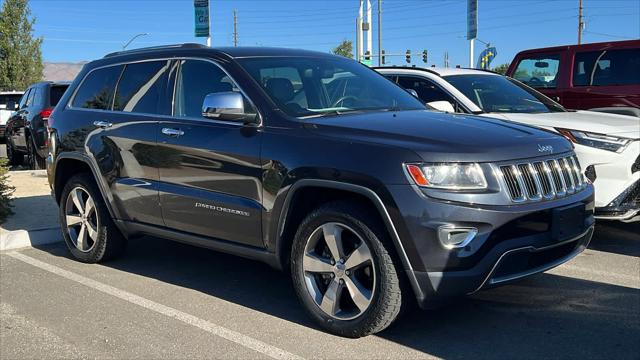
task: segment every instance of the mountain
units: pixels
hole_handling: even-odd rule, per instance
[[[44,62],[43,80],[48,81],[72,81],[82,68],[87,62],[72,63],[58,62]]]

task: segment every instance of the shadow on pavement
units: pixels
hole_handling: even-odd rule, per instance
[[[444,359],[459,358],[637,358],[640,351],[640,290],[549,274],[542,274],[509,286],[482,292],[474,296],[453,301],[444,308],[428,311],[415,310],[407,314],[391,328],[376,336]],[[147,238],[131,240],[127,253],[121,259],[103,264],[113,268],[191,289],[305,326],[316,328],[299,305],[288,276],[260,263],[161,239]],[[63,246],[45,246],[39,248],[57,256],[70,257]]]
[[[589,247],[590,249],[631,256],[640,257],[640,222],[628,223],[609,221],[599,221],[596,226],[594,235]]]

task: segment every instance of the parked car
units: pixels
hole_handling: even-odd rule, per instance
[[[379,72],[406,89],[413,89],[419,98],[429,105],[442,111],[473,114],[519,122],[562,134],[574,144],[577,157],[585,172],[586,176],[596,187],[596,217],[613,220],[640,221],[640,119],[635,117],[587,111],[570,111],[537,91],[513,79],[492,72],[472,69],[434,68],[427,69],[413,68],[377,68]]]
[[[25,155],[27,155],[29,168],[42,170],[45,166],[45,159],[48,153],[47,146],[48,139],[47,130],[49,116],[69,85],[69,82],[56,82],[44,81],[33,84],[26,90],[21,98],[17,111],[8,120],[6,126],[6,139],[7,155],[11,164],[16,165],[22,164]]]
[[[414,296],[422,306],[432,306],[449,297],[468,294],[546,270],[571,259],[588,245],[593,231],[593,187],[584,180],[569,141],[559,135],[522,125],[471,116],[431,112],[418,100],[367,67],[346,58],[302,50],[263,48],[213,48],[190,44],[117,52],[85,65],[50,117],[50,148],[47,171],[59,209],[64,239],[72,255],[81,262],[94,263],[113,258],[124,250],[125,239],[148,234],[263,261],[279,269],[290,269],[295,290],[305,310],[328,332],[353,338],[381,331],[393,322],[405,301]],[[552,177],[541,179],[531,168],[552,166]],[[522,193],[544,194],[544,200],[521,199]]]
[[[507,75],[521,81],[560,103],[567,108],[600,111],[640,117],[640,40],[606,42],[526,50],[517,54],[508,69]]]
[[[10,116],[14,113],[16,109],[23,92],[19,91],[4,91],[0,93],[0,141],[5,141],[5,131],[6,123]]]

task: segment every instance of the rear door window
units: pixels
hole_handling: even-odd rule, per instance
[[[74,107],[92,109],[110,110],[113,98],[115,87],[122,70],[123,66],[111,66],[95,70],[89,73],[80,86],[73,100],[72,105]]]
[[[586,52],[577,53],[574,60],[573,86],[602,86],[625,85],[640,84],[640,49],[624,49],[622,50],[610,50]]]
[[[19,108],[21,109],[27,106],[27,101],[29,97],[32,90],[33,89],[27,89],[27,90],[22,97],[20,101]]]
[[[167,72],[169,67],[167,61],[155,61],[130,64],[127,65],[117,86],[113,109],[114,111],[118,111],[142,113],[154,114],[159,113],[159,101],[163,95],[165,85],[167,81]]]
[[[50,89],[50,94],[49,99],[50,105],[51,107],[55,107],[65,92],[68,87],[68,85],[52,85]]]
[[[512,77],[534,88],[555,88],[557,85],[557,79],[560,61],[560,55],[537,55],[520,60]]]

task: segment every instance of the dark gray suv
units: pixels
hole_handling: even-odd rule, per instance
[[[433,307],[450,297],[464,295],[550,269],[574,257],[587,246],[593,231],[593,187],[584,179],[570,142],[551,133],[504,121],[429,111],[414,97],[370,69],[346,58],[308,51],[262,48],[211,48],[189,44],[114,53],[85,65],[50,117],[48,174],[59,209],[64,238],[75,259],[93,264],[121,254],[127,240],[141,235],[152,235],[256,259],[292,273],[293,285],[305,309],[325,329],[341,336],[358,337],[381,331],[392,323],[408,300],[415,299],[423,307]]]

